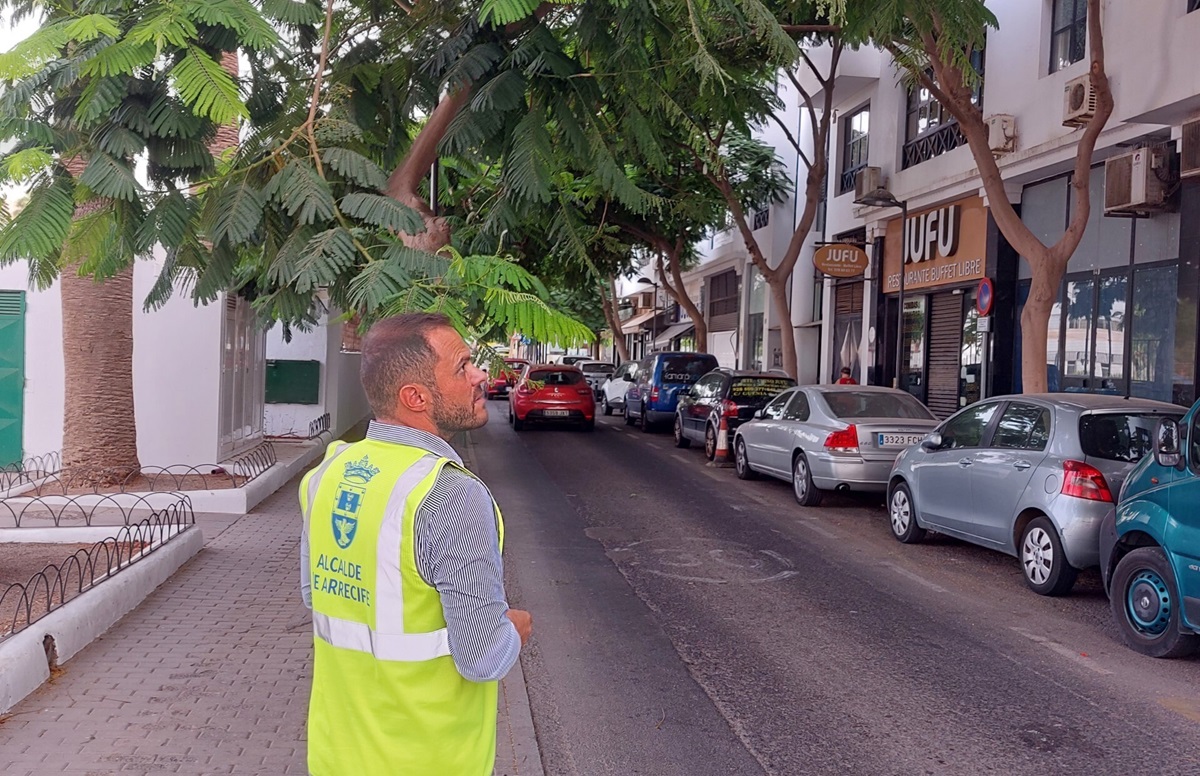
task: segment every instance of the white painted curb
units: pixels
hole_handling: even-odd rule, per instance
[[[48,634],[54,638],[60,664],[65,663],[143,601],[146,597],[203,548],[204,538],[198,526],[193,526],[141,560],[68,602],[14,636],[0,642],[0,714],[6,712],[39,687],[49,678],[49,670],[43,644],[44,637]]]

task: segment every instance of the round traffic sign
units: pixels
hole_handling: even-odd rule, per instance
[[[994,287],[990,278],[982,278],[978,284],[976,303],[978,313],[982,316],[986,316],[990,314],[994,301]]]

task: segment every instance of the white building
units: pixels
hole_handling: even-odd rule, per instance
[[[793,277],[792,312],[802,381],[831,381],[844,364],[863,382],[890,385],[895,377],[901,231],[898,209],[855,205],[855,180],[875,178],[908,206],[911,224],[954,224],[958,240],[949,254],[907,255],[903,384],[941,415],[989,394],[1020,390],[1020,315],[1030,271],[997,231],[973,159],[952,118],[924,90],[909,90],[886,53],[867,48],[843,53],[835,84],[835,111],[824,219],[819,217]],[[1127,393],[1190,403],[1194,396],[1200,251],[1200,178],[1188,177],[1200,158],[1200,85],[1200,1],[1177,0],[1136,3],[1107,0],[1102,4],[1107,67],[1116,107],[1098,144],[1091,183],[1092,219],[1071,264],[1049,332],[1048,374],[1053,389]],[[985,117],[999,116],[993,138],[1009,199],[1042,240],[1053,242],[1066,230],[1075,147],[1088,111],[1086,19],[1075,14],[1084,4],[1052,0],[992,0],[1000,28],[987,31],[981,98]],[[711,350],[728,365],[772,366],[777,321],[762,301],[740,236],[726,231],[705,246],[707,262],[692,274],[706,278]],[[871,260],[864,277],[813,280],[813,242],[839,240],[864,244]],[[799,210],[791,201],[772,207],[761,243],[776,262]],[[1165,200],[1139,205],[1140,217],[1104,212],[1106,191],[1112,205],[1142,185]],[[798,137],[811,143],[811,128],[789,89],[783,88],[789,126],[801,126]],[[793,171],[796,154],[771,124],[760,132]],[[990,334],[982,331],[977,295],[984,278],[991,293]],[[1116,163],[1107,187],[1104,162],[1141,149],[1147,150]],[[828,49],[811,53],[821,69],[827,68]],[[803,67],[797,74],[814,91],[816,83]],[[732,286],[721,275],[731,271],[737,276]]]
[[[262,443],[269,435],[307,437],[310,423],[329,412],[331,432],[339,434],[366,417],[368,410],[358,378],[358,356],[340,353],[341,325],[333,322],[308,333],[296,332],[290,345],[284,343],[279,325],[266,332],[256,326],[248,302],[236,296],[225,296],[218,302],[200,308],[180,294],[157,312],[143,312],[142,303],[161,270],[160,261],[145,261],[136,265],[134,284],[134,386],[139,458],[144,466],[197,465],[223,462]],[[0,270],[0,465],[61,450],[63,441],[64,383],[61,298],[57,284],[45,292],[28,291],[27,268],[22,262]],[[285,369],[292,362],[302,362],[306,368],[289,372],[316,381],[306,388],[283,382],[268,389],[268,371]],[[267,403],[270,393],[305,403]]]

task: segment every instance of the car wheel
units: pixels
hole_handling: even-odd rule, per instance
[[[805,455],[799,451],[795,456],[793,464],[793,474],[792,478],[794,494],[797,501],[801,506],[812,507],[819,505],[821,498],[821,492],[813,483],[810,470]]]
[[[1069,593],[1075,583],[1078,571],[1068,563],[1061,541],[1051,521],[1045,515],[1031,520],[1022,534],[1019,550],[1019,556],[1027,585],[1039,595],[1060,596]]]
[[[917,524],[915,510],[910,489],[906,483],[901,482],[894,487],[889,498],[889,513],[891,529],[895,538],[904,544],[921,542],[925,537],[927,532]]]
[[[509,424],[512,425],[514,420],[514,416],[511,404],[510,402],[508,409],[508,414],[507,419]]]
[[[515,431],[522,431],[525,426],[525,421],[521,419],[514,414],[512,422],[513,427]]]
[[[651,425],[648,416],[647,410],[644,404],[641,407],[641,412],[639,416],[639,428],[644,433],[649,433],[651,430]]]
[[[748,462],[748,456],[746,444],[742,438],[738,437],[735,442],[735,470],[738,478],[744,480],[751,480],[757,478],[757,474],[750,466]]]
[[[630,426],[634,425],[636,419],[630,414],[628,402],[623,411],[625,425]]]
[[[674,424],[674,443],[677,448],[689,448],[691,443],[689,439],[684,436],[681,418],[677,414]]]
[[[705,434],[705,452],[706,458],[710,461],[714,461],[716,457],[718,438],[717,430],[710,424],[707,424]]]
[[[613,410],[606,397],[602,401],[603,414],[606,416],[612,416]]]
[[[1159,658],[1175,658],[1190,655],[1200,649],[1200,636],[1180,632],[1181,600],[1173,571],[1164,551],[1158,547],[1142,547],[1133,550],[1124,556],[1115,569],[1111,588],[1110,605],[1123,640],[1128,647],[1144,655]]]

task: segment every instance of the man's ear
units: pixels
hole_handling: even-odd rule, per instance
[[[430,397],[428,391],[422,386],[414,384],[407,384],[402,386],[399,392],[399,402],[402,407],[412,412],[423,412],[428,411],[430,404]]]

